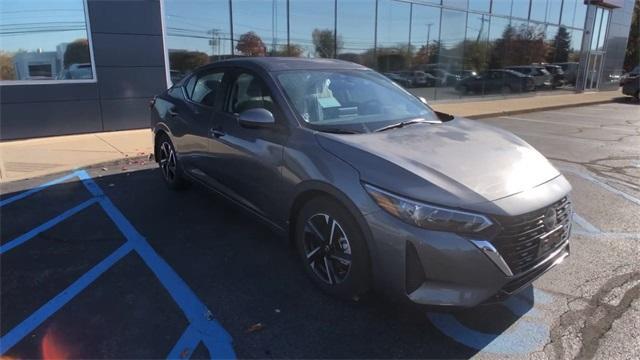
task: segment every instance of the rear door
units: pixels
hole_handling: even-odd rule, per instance
[[[207,69],[193,75],[184,85],[185,105],[182,109],[176,109],[177,124],[184,129],[184,133],[175,141],[183,165],[186,171],[195,176],[201,178],[210,173],[207,159],[209,158],[209,142],[217,96],[221,96],[222,82],[225,75],[225,69],[216,68]]]

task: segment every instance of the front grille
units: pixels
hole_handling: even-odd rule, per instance
[[[571,203],[566,197],[552,205],[536,211],[515,217],[503,217],[498,219],[503,229],[492,241],[494,245],[514,274],[525,272],[532,268],[568,239],[571,219]],[[550,208],[556,209],[557,224],[549,229],[549,220],[545,226],[546,215]]]

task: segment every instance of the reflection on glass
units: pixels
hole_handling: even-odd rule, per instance
[[[378,26],[376,56],[378,69],[383,72],[400,70],[408,68],[410,53],[408,48],[409,44],[410,28],[410,4],[391,0],[379,0],[378,11]]]
[[[504,39],[512,36],[513,30],[510,26],[509,18],[495,17],[491,17],[491,25],[489,35],[489,40],[491,47],[491,52],[489,56],[489,68],[494,69],[502,68],[507,65],[504,61],[506,45]]]
[[[547,12],[549,4],[549,0],[531,0],[531,6],[530,19],[533,20],[542,22],[546,21]]]
[[[464,70],[465,74],[475,73],[486,70],[488,63],[488,58],[489,46],[488,42],[489,28],[489,16],[482,14],[469,14],[467,21],[467,37],[465,42],[464,57]]]
[[[338,50],[338,58],[344,60],[355,62],[371,67],[375,67],[374,55],[375,15],[375,0],[351,0],[347,1],[338,1],[337,22],[338,37],[342,40],[342,45]]]
[[[412,8],[411,31],[411,37],[410,42],[413,53],[412,63],[415,68],[422,70],[426,70],[428,65],[435,64],[438,60],[439,43],[438,45],[440,22],[440,9],[435,7],[418,5],[414,4]]]
[[[175,83],[191,70],[197,67],[219,59],[223,59],[232,56],[232,46],[228,2],[212,0],[165,0],[165,10],[166,44],[169,57],[171,80]]]
[[[587,5],[585,5],[583,0],[564,0],[562,7],[561,24],[566,26],[579,28],[583,28],[585,23],[587,9]]]
[[[492,0],[492,10],[491,8],[492,14],[509,16],[511,13],[512,0]]]
[[[512,6],[512,10],[511,15],[512,17],[516,17],[524,19],[528,19],[529,11],[529,0],[514,0]]]
[[[597,49],[598,39],[602,21],[603,15],[603,9],[601,8],[597,8],[596,10],[596,14],[595,18],[594,27],[591,40],[591,44],[590,48],[591,50],[595,50]]]
[[[603,12],[603,17],[601,22],[599,35],[598,38],[598,44],[596,50],[600,51],[604,51],[604,47],[608,25],[610,10],[604,9]]]
[[[467,9],[467,0],[443,0],[442,5],[444,6],[458,8],[463,9]],[[478,0],[471,0],[472,3]]]
[[[559,24],[560,20],[561,11],[562,3],[561,1],[552,0],[548,0],[547,3],[546,21],[549,23],[555,24]]]
[[[93,80],[93,74],[84,5],[83,0],[59,0],[54,4],[46,0],[34,0],[30,1],[0,1],[0,63],[0,81],[31,80]]]
[[[232,0],[233,12],[234,50],[237,55],[256,56],[286,56],[291,49],[287,49],[287,27],[286,0],[272,0],[264,1],[242,0]]]
[[[491,3],[490,0],[471,0],[469,3],[469,9],[472,10],[485,12],[489,12]]]
[[[452,90],[458,80],[463,70],[463,61],[465,34],[466,13],[461,11],[442,9],[442,18],[440,44],[439,59],[439,69],[432,74],[437,77],[439,86],[448,88],[438,91],[438,98],[447,98],[459,96]]]
[[[332,58],[343,49],[343,39],[334,33],[335,24],[334,13],[334,0],[298,0],[296,1],[290,1],[290,41],[292,45],[299,46],[302,51],[300,57],[311,57]]]

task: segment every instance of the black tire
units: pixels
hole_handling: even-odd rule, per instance
[[[176,154],[175,148],[168,136],[163,134],[157,138],[155,146],[156,158],[161,171],[162,177],[167,187],[173,190],[180,190],[186,188],[188,184],[184,176],[182,167]]]
[[[295,224],[295,239],[296,247],[306,273],[323,291],[343,299],[352,300],[358,299],[369,291],[371,282],[369,253],[366,241],[358,224],[346,208],[334,200],[326,197],[317,197],[306,203],[300,211]],[[334,232],[334,237],[327,243],[332,227]],[[350,265],[346,265],[345,259],[350,259]],[[337,224],[334,228],[334,219]]]
[[[507,85],[503,86],[502,85],[501,92],[503,94],[511,94],[513,92],[511,87]]]
[[[459,88],[461,94],[463,95],[467,95],[469,94],[469,90],[467,86],[465,85],[461,85]]]

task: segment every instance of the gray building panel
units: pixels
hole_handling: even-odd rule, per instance
[[[34,85],[21,85],[3,86],[0,91],[0,103],[4,106],[5,104],[18,103],[46,102],[61,101],[71,101],[94,100],[98,98],[97,91],[97,83],[77,84],[60,84]]]
[[[97,78],[97,83],[67,83],[3,85],[0,90],[0,140],[139,128],[148,126],[148,102],[152,96],[166,89],[166,79],[160,5],[159,0],[130,1],[115,1],[87,0],[92,42]]]
[[[141,35],[98,33],[93,32],[93,45],[96,67],[105,66],[144,66],[155,67],[164,66],[164,54],[162,42],[162,36],[154,35]]]
[[[101,104],[103,120],[103,130],[108,131],[143,128],[148,127],[150,122],[149,117],[149,103],[150,99],[144,98],[131,98],[129,99],[102,99]]]
[[[93,33],[100,33],[137,34],[158,35],[162,35],[162,30],[161,23],[155,15],[160,13],[160,6],[159,1],[117,1],[89,0],[88,2],[91,26]]]
[[[97,73],[100,80],[99,84],[100,98],[105,99],[138,98],[145,98],[149,99],[163,90],[166,86],[165,71],[165,67],[97,67]]]
[[[99,114],[99,105],[97,100],[79,100],[77,101],[58,101],[48,102],[3,104],[0,108],[0,132],[3,140],[39,137],[55,135],[83,133],[102,131],[102,126]]]

